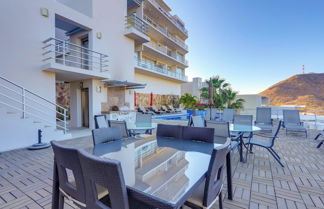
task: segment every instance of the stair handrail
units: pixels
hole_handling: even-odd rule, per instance
[[[57,115],[54,117],[56,117],[56,121],[62,121],[64,124],[64,126],[63,126],[56,124],[56,127],[59,127],[63,129],[64,133],[68,132],[67,131],[67,109],[33,92],[27,89],[22,86],[17,84],[2,76],[0,76],[0,79],[9,83],[21,89],[22,93],[21,95],[17,92],[13,90],[8,87],[3,86],[3,87],[12,91],[18,94],[22,97],[22,101],[21,104],[23,105],[22,110],[22,114],[23,118],[25,118],[27,113],[36,117],[35,114],[29,113],[26,111],[25,107],[30,105],[26,105],[26,98],[36,103],[45,107],[45,105],[39,103],[31,98],[29,98],[26,96],[26,92],[54,106],[55,108],[55,114],[59,113],[59,114],[63,116],[63,120],[57,117]],[[63,113],[57,111],[57,108],[63,110]],[[8,106],[13,106],[5,103],[4,103],[2,103]],[[37,110],[42,113],[44,111]],[[36,110],[38,109],[34,108],[32,108]],[[48,122],[50,121],[44,120]],[[15,109],[17,109],[16,106]]]

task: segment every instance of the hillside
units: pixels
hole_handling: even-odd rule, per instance
[[[264,91],[258,94],[269,96],[270,98],[271,105],[305,105],[307,109],[324,109],[324,73],[310,73],[308,74],[301,74],[295,75],[274,85],[270,87]]]

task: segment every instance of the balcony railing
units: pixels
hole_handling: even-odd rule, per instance
[[[185,34],[188,35],[188,31],[185,29],[183,25],[179,24],[169,12],[167,12],[163,9],[162,8],[155,0],[149,0],[151,3],[153,5],[163,13],[173,24]]]
[[[165,75],[169,77],[184,81],[188,80],[187,79],[185,75],[185,74],[174,72],[170,71],[164,67],[160,67],[148,62],[142,61],[144,60],[135,59],[135,62],[136,66],[143,68],[147,70],[160,73]]]
[[[146,35],[147,35],[148,31],[148,24],[134,14],[133,14],[126,16],[126,28],[134,28],[139,31]]]
[[[102,72],[108,71],[108,55],[103,54],[89,49],[73,43],[55,38],[49,38],[43,42],[44,46],[42,47],[43,51],[43,60],[44,62],[48,61],[52,61],[66,66],[79,68],[85,70],[89,70],[93,71]]]
[[[185,42],[178,38],[170,34],[167,29],[160,26],[150,19],[149,17],[145,16],[144,15],[144,20],[146,21],[157,30],[162,33],[170,39],[179,45],[183,48],[187,50],[188,50],[188,46],[185,43]]]
[[[150,41],[151,42],[145,43],[145,44],[150,47],[162,53],[167,56],[172,58],[177,61],[187,66],[188,66],[188,61],[183,58],[179,58],[179,57],[177,58],[174,54],[170,53],[170,50],[169,52],[166,46],[161,46],[154,42]]]

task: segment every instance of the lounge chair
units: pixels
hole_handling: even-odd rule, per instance
[[[302,125],[304,124],[300,121],[300,117],[299,112],[298,110],[283,110],[283,120],[284,124],[283,124],[286,129],[286,136],[288,131],[293,132],[301,132],[305,133],[306,139],[307,137],[307,129]]]
[[[151,106],[153,107],[149,107],[150,110],[157,114],[162,114],[166,112],[158,110],[155,106]]]
[[[315,140],[317,140],[320,136],[324,136],[324,130],[318,134],[314,139]],[[320,148],[323,143],[324,143],[324,139],[318,144],[317,148]]]
[[[256,116],[255,125],[262,129],[260,130],[263,132],[272,132],[273,122],[271,118],[271,108],[265,107],[257,107],[256,114]]]
[[[280,160],[280,156],[275,152],[273,148],[275,140],[276,139],[280,129],[282,122],[280,120],[275,133],[273,136],[262,136],[263,139],[254,138],[254,137],[249,139],[245,144],[250,146],[250,151],[252,152],[253,145],[262,147],[268,150],[270,153],[281,166],[284,167],[284,166]]]
[[[171,112],[168,108],[163,105],[161,106],[161,110],[167,113],[171,113]]]
[[[180,113],[181,111],[182,110],[172,107],[174,106],[169,106],[172,112],[173,111],[175,113]]]

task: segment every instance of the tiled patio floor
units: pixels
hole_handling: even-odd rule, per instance
[[[310,134],[309,138],[305,139],[304,136],[292,135],[286,137],[282,131],[275,147],[285,164],[285,169],[278,165],[274,160],[265,150],[256,148],[254,154],[249,154],[248,163],[243,164],[238,162],[238,153],[234,154],[233,162],[234,200],[230,202],[225,196],[224,208],[277,208],[281,209],[288,208],[324,208],[324,146],[320,149],[316,148],[317,142],[313,140],[314,136],[316,132]],[[43,150],[37,151],[29,151],[25,149],[21,149],[3,153],[0,156],[0,208],[51,208],[51,186],[53,154],[51,148]],[[83,143],[87,139],[81,138],[72,142],[77,146]],[[73,208],[72,204],[68,203],[66,208]],[[218,208],[216,204],[214,208]]]

